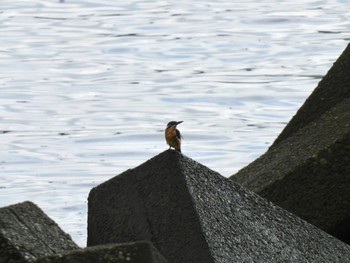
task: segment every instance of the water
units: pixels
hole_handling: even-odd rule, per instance
[[[184,136],[183,153],[225,176],[230,176],[263,153],[273,141],[349,42],[350,4],[346,1],[249,1],[238,3],[227,1],[130,1],[118,2],[95,0],[60,1],[48,0],[16,1],[2,0],[0,4],[0,113],[0,207],[27,200],[35,202],[83,247],[86,242],[87,196],[91,188],[125,170],[136,166],[166,149],[163,133],[166,123],[172,120],[184,120],[179,127]]]

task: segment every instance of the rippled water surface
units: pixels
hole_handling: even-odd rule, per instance
[[[86,246],[87,194],[91,188],[125,170],[136,166],[166,149],[162,131],[169,120],[184,120],[179,127],[184,136],[183,153],[225,176],[231,175],[264,152],[314,88],[349,42],[350,6],[349,1],[246,1],[240,4],[228,1],[145,1],[49,0],[0,0],[0,38],[0,207],[26,200],[35,202],[82,246]]]

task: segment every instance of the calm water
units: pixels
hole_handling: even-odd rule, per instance
[[[95,0],[67,0],[63,2],[51,0],[1,0],[0,7],[0,121],[0,207],[26,200],[35,202],[83,247],[86,239],[87,195],[92,187],[130,168],[137,166],[167,148],[163,138],[163,129],[169,120],[184,120],[179,127],[184,136],[183,153],[225,176],[231,175],[263,153],[311,92],[349,42],[350,4],[346,1],[246,1],[240,4],[229,1],[124,1],[118,2]]]

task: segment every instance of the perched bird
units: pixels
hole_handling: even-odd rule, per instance
[[[176,151],[181,152],[181,139],[182,137],[179,130],[175,128],[178,127],[176,126],[184,121],[175,122],[177,121],[172,121],[168,123],[166,128],[165,131],[165,138],[167,143],[170,147],[169,146],[169,150],[172,146]]]

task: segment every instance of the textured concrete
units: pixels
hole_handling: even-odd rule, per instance
[[[44,256],[50,255],[62,251],[76,249],[79,247],[71,240],[70,236],[64,233],[55,222],[45,215],[41,209],[34,204],[28,201],[18,204],[0,208],[0,262],[13,263],[26,262],[30,262]]]
[[[88,246],[116,242],[125,242],[145,239],[151,241],[168,261],[173,263],[208,262],[332,262],[342,262],[350,257],[350,247],[311,225],[215,172],[177,152],[169,150],[162,153],[136,168],[125,172],[92,189],[89,196],[88,231]]]
[[[112,263],[165,263],[167,262],[159,253],[154,247],[151,243],[144,241],[131,243],[123,244],[111,244],[91,247],[83,249],[75,250],[70,252],[60,253],[50,256],[39,259],[34,263],[107,263],[105,262]]]
[[[350,47],[348,47],[320,83],[316,89],[269,150],[255,161],[231,177],[232,180],[246,187],[278,205],[349,244],[350,242],[350,149]]]
[[[298,111],[297,113],[288,124],[283,131],[278,137],[274,143],[275,146],[286,138],[292,135],[294,132],[316,120],[322,115],[341,102],[345,99],[350,98],[350,43],[328,72],[321,80],[316,88]]]
[[[157,247],[162,255],[170,262],[209,262],[210,252],[202,232],[197,214],[193,208],[193,203],[187,188],[185,178],[182,174],[181,167],[178,162],[179,155],[174,151],[169,151],[149,161],[140,167],[129,170],[91,190],[89,197],[88,230],[88,246],[110,243],[121,243],[142,240],[149,240]]]

